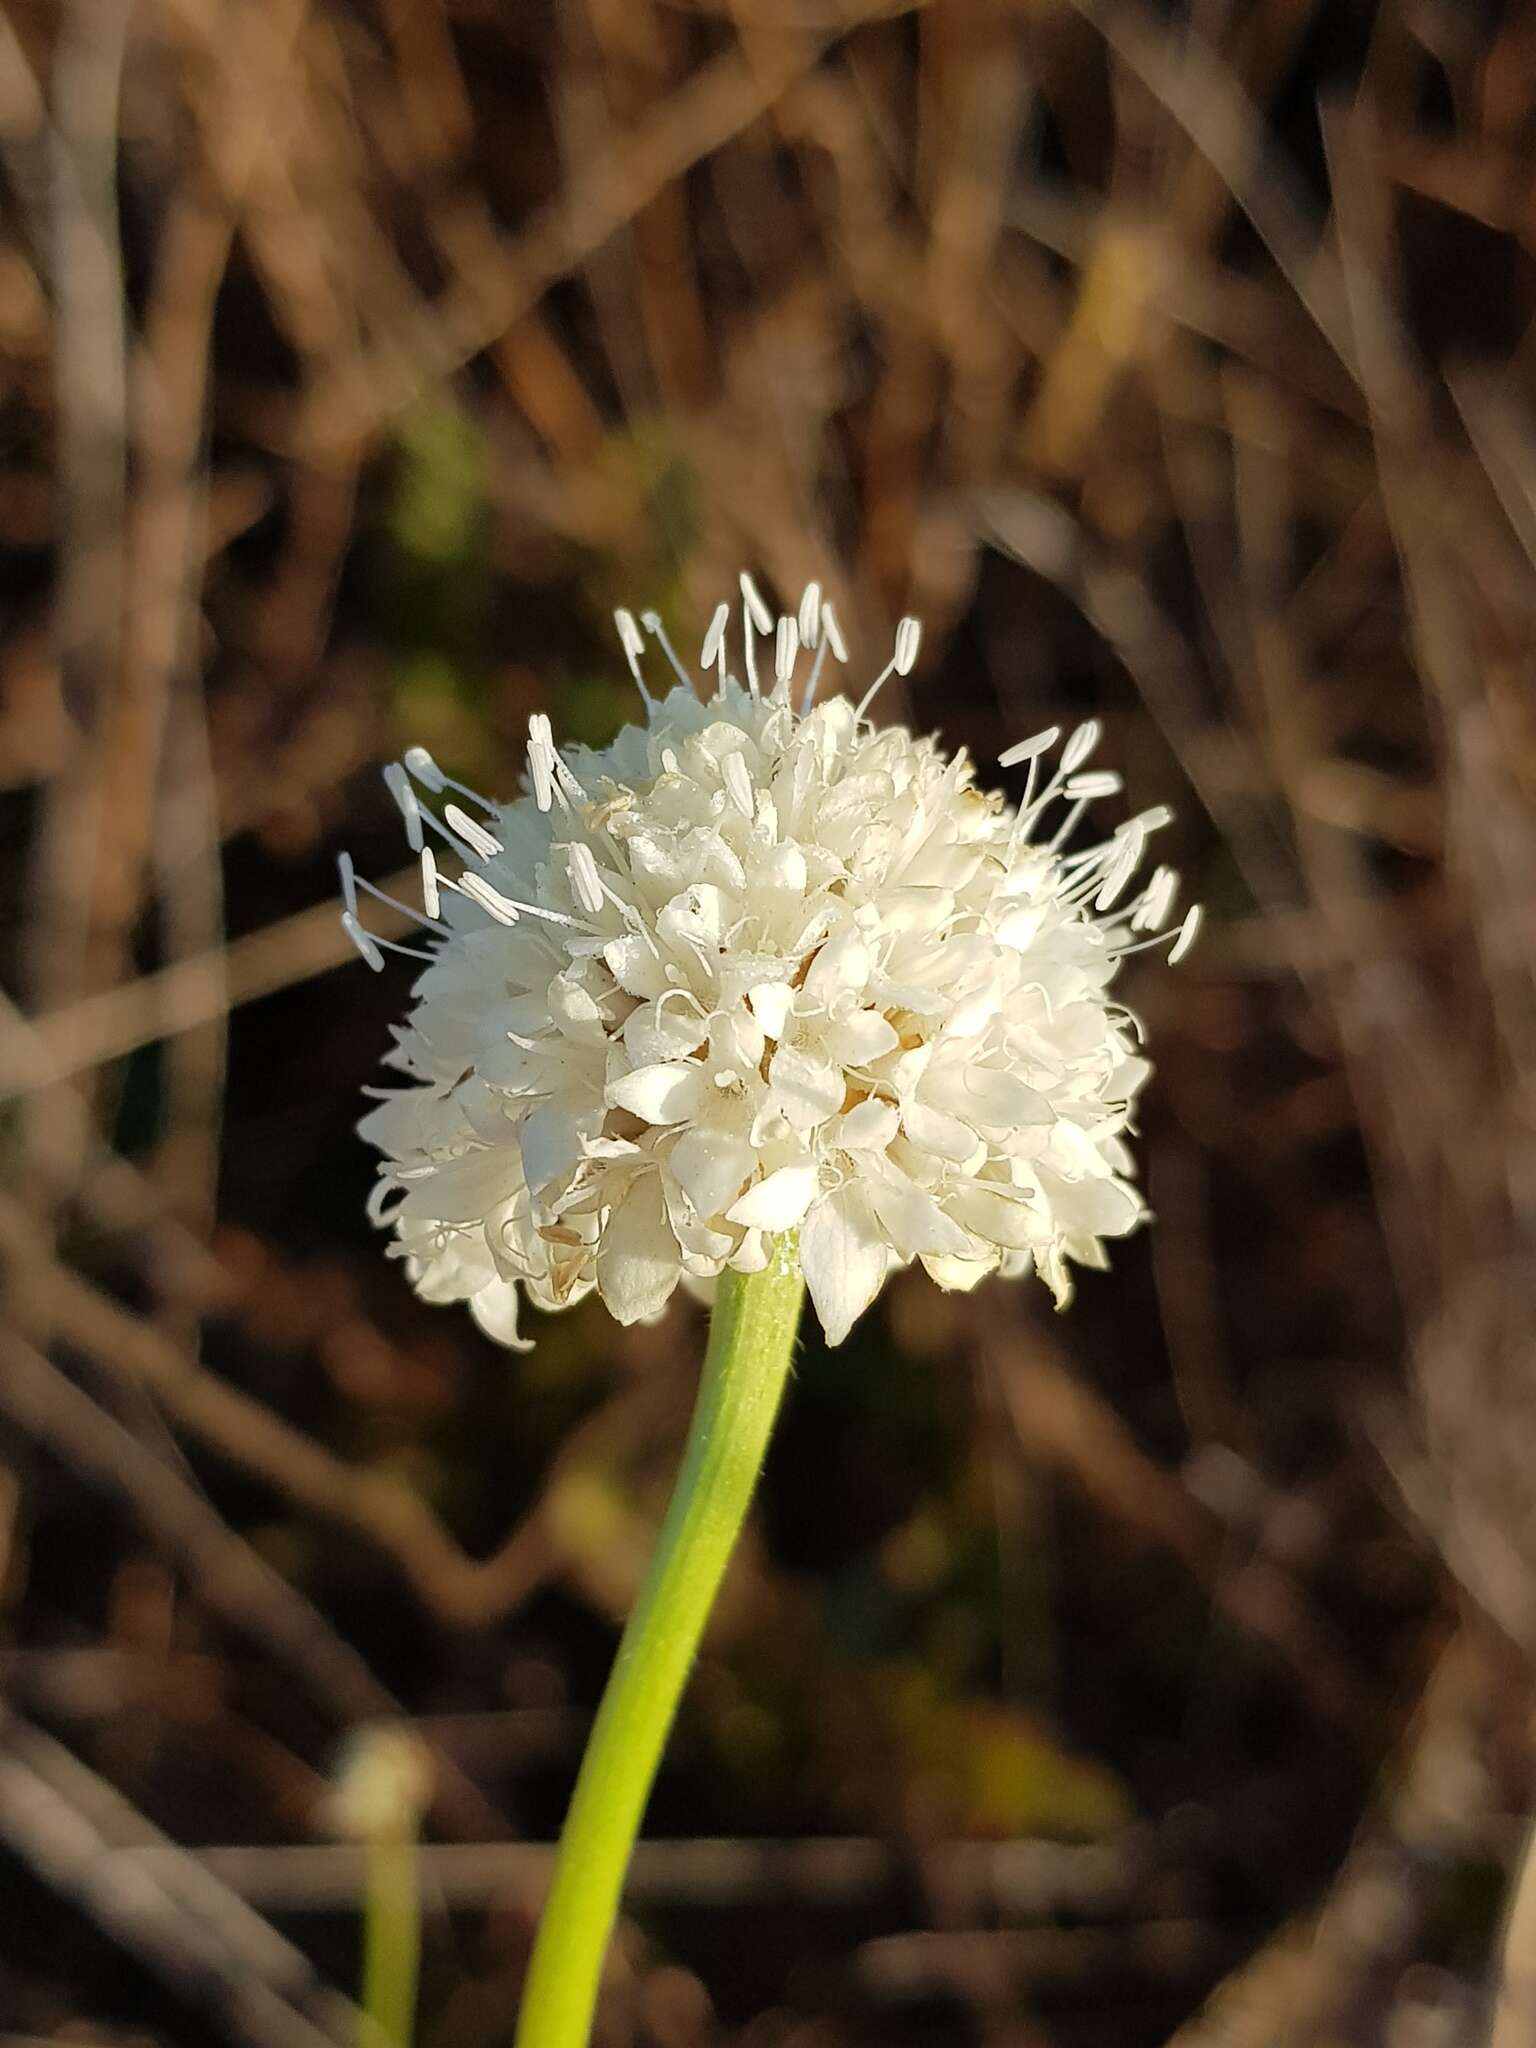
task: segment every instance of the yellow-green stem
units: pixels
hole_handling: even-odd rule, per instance
[[[578,1776],[529,1970],[516,2037],[516,2048],[587,2048],[604,1959],[627,1868],[662,1751],[714,1599],[746,1514],[786,1383],[804,1290],[793,1237],[772,1244],[768,1266],[762,1273],[721,1275],[685,1458],[645,1584],[625,1631]]]
[[[367,1842],[362,2003],[367,2022],[361,2048],[410,2048],[414,2030],[420,1939],[420,1913],[416,1871],[416,1847],[411,1823],[403,1820],[399,1828],[381,1831]]]

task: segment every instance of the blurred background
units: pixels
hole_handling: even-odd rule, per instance
[[[982,760],[1041,726],[1097,713],[1135,804],[1176,804],[1172,850],[1212,921],[1189,963],[1126,970],[1157,1061],[1140,1151],[1156,1219],[1059,1319],[1035,1284],[949,1297],[906,1275],[835,1354],[811,1332],[759,1502],[658,1786],[601,2017],[606,2048],[1520,2047],[1536,2039],[1536,1874],[1522,1876],[1536,1742],[1536,1093],[1536,17],[1492,0],[928,0],[13,0],[0,19],[0,1094],[0,2039],[297,2048],[354,2038],[361,1864],[337,1787],[402,1720],[427,1767],[421,2044],[506,2042],[554,1831],[679,1452],[703,1339],[697,1310],[624,1333],[595,1304],[536,1324],[526,1358],[414,1299],[363,1217],[373,1162],[352,1131],[411,972],[367,973],[336,926],[336,853],[382,880],[408,859],[379,765],[415,741],[487,789],[513,789],[530,712],[596,742],[636,711],[609,619],[616,602],[660,608],[686,646],[746,566],[781,600],[820,577],[874,672],[901,611],[926,617],[923,662],[881,707]]]

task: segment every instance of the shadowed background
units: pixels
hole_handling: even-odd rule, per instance
[[[704,1333],[694,1309],[625,1333],[592,1301],[502,1353],[462,1313],[420,1306],[363,1218],[372,1160],[351,1131],[411,972],[367,973],[336,926],[335,854],[382,879],[407,859],[379,765],[415,741],[492,793],[516,787],[530,713],[596,743],[637,711],[609,619],[615,603],[659,608],[688,648],[745,565],[783,602],[820,577],[871,675],[903,610],[925,616],[924,659],[881,707],[990,761],[1036,728],[1097,713],[1135,804],[1176,804],[1171,850],[1211,920],[1188,963],[1132,962],[1122,983],[1152,1042],[1140,1154],[1156,1219],[1059,1319],[1036,1284],[948,1297],[905,1275],[835,1354],[810,1330],[760,1499],[659,1782],[601,2021],[607,2048],[1216,2048],[1458,2048],[1536,2039],[1536,1877],[1521,1881],[1533,1762],[1536,1211],[1536,365],[1536,28],[1517,5],[884,0],[375,0],[15,0],[0,22],[0,865],[4,883],[0,1233],[0,2039],[289,2047],[352,2037],[360,1870],[333,1793],[367,1728],[405,1716],[431,1760],[421,2043],[470,2048],[507,2039],[553,1833],[680,1448]]]

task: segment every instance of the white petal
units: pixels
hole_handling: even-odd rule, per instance
[[[883,1150],[895,1136],[899,1125],[899,1116],[895,1105],[871,1097],[848,1111],[837,1127],[836,1142],[845,1148],[853,1150]],[[974,1146],[974,1136],[967,1131],[967,1139]]]
[[[537,1190],[573,1171],[582,1156],[582,1137],[579,1119],[572,1114],[567,1103],[558,1101],[541,1104],[523,1119],[517,1133],[525,1177],[530,1188]]]
[[[782,1167],[757,1183],[735,1202],[728,1212],[728,1220],[748,1227],[774,1231],[789,1229],[800,1222],[815,1195],[818,1182],[814,1165]]]
[[[710,1033],[710,1055],[713,1066],[730,1068],[739,1074],[754,1072],[760,1065],[766,1046],[764,1031],[756,1018],[750,1011],[740,1007],[714,1019]]]
[[[660,1176],[653,1171],[636,1177],[620,1204],[610,1214],[600,1238],[596,1258],[598,1287],[605,1305],[619,1323],[628,1325],[659,1313],[673,1293],[680,1275],[680,1249],[668,1222]]]
[[[749,991],[747,999],[754,1015],[768,1038],[779,1039],[783,1034],[785,1023],[794,1000],[794,991],[787,982],[770,982],[757,985]]]
[[[998,1260],[995,1255],[989,1259],[966,1259],[937,1255],[924,1255],[921,1262],[929,1275],[942,1290],[968,1292],[997,1269]]]
[[[682,942],[710,948],[718,946],[739,913],[739,907],[719,888],[711,884],[698,883],[679,893],[658,914],[656,927],[661,936],[671,942]]]
[[[1098,1236],[1120,1236],[1135,1228],[1143,1213],[1142,1201],[1134,1189],[1116,1179],[1095,1179],[1069,1183],[1049,1174],[1041,1177],[1058,1229]]]
[[[503,1280],[491,1280],[469,1297],[469,1305],[473,1318],[482,1330],[496,1341],[516,1351],[527,1352],[534,1350],[533,1342],[518,1335],[519,1292],[515,1283]]]
[[[569,972],[558,976],[550,983],[548,991],[548,1014],[564,1036],[589,1044],[601,1044],[606,1036],[606,1027],[600,1007],[589,991],[579,985]]]
[[[625,1022],[622,1035],[626,1049],[637,1067],[682,1059],[697,1049],[706,1038],[706,1022],[698,1012],[677,999],[670,1002],[645,1003],[635,1010]]]
[[[797,1129],[809,1131],[841,1109],[847,1090],[841,1071],[825,1059],[794,1047],[780,1046],[770,1062],[768,1075],[773,1107]]]
[[[649,1064],[609,1082],[605,1099],[613,1106],[625,1109],[649,1123],[663,1125],[678,1122],[698,1113],[708,1098],[710,1085],[700,1063],[690,1062]]]
[[[894,1049],[899,1044],[899,1036],[894,1026],[878,1011],[866,1008],[827,1029],[824,1042],[829,1055],[845,1067],[862,1066]]]
[[[989,1242],[1004,1248],[1023,1251],[1033,1249],[1047,1230],[1038,1213],[1021,1201],[982,1186],[957,1189],[949,1198],[950,1210],[967,1227]]]
[[[769,1240],[761,1230],[747,1230],[730,1261],[733,1270],[743,1273],[757,1273],[765,1270],[769,1260]]]
[[[995,1068],[981,1068],[958,1062],[931,1066],[924,1078],[921,1092],[928,1103],[972,1123],[1003,1130],[1030,1125],[1049,1125],[1055,1117],[1048,1099],[1008,1071]]]
[[[865,987],[872,970],[872,959],[868,946],[857,931],[846,931],[829,940],[818,952],[807,973],[803,991],[809,1005],[820,1008],[826,1008],[837,994],[846,992],[857,993]]]
[[[981,1249],[974,1238],[940,1208],[937,1201],[901,1176],[875,1181],[869,1186],[869,1197],[882,1228],[899,1253],[907,1259],[924,1254],[974,1257]]]
[[[720,1215],[737,1194],[755,1166],[757,1156],[753,1147],[742,1137],[700,1126],[683,1133],[671,1150],[667,1163],[673,1176],[702,1219]]]
[[[807,1215],[800,1232],[801,1263],[809,1291],[829,1344],[841,1343],[853,1323],[876,1296],[886,1275],[890,1255],[864,1189],[855,1181],[816,1205]]]
[[[512,1197],[523,1184],[523,1170],[517,1149],[507,1146],[467,1154],[444,1164],[429,1176],[409,1182],[401,1214],[447,1222],[479,1221],[495,1206]]]
[[[938,1158],[965,1165],[982,1147],[974,1128],[957,1118],[913,1099],[902,1105],[901,1116],[902,1127],[913,1145]]]
[[[759,886],[783,891],[797,897],[804,894],[808,877],[807,864],[803,850],[792,841],[786,841],[766,851],[754,865],[753,880]]]

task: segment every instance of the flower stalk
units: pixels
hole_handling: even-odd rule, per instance
[[[361,2007],[368,2021],[362,2048],[412,2048],[420,1948],[420,1908],[417,1882],[415,1829],[411,1824],[403,1823],[368,1840]]]
[[[670,1727],[723,1575],[748,1510],[788,1376],[804,1291],[795,1237],[788,1233],[773,1241],[765,1269],[748,1275],[729,1270],[720,1275],[703,1371],[684,1461],[643,1590],[625,1631],[578,1776],[530,1966],[516,2037],[516,2048],[586,2048],[607,1947],[618,1910],[624,1878]]]

